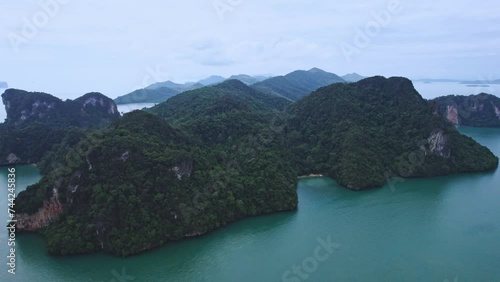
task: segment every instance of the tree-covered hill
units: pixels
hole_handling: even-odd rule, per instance
[[[480,127],[500,127],[500,97],[488,94],[482,93],[477,95],[463,96],[459,96],[451,95],[437,98],[430,101],[433,105],[438,113],[446,118],[447,120],[456,125],[460,125]]]
[[[289,107],[289,122],[288,135],[296,154],[296,160],[302,173],[324,173],[337,179],[341,184],[353,189],[361,189],[380,186],[392,176],[412,177],[442,175],[452,173],[482,171],[496,168],[499,160],[487,149],[471,139],[460,134],[454,127],[439,116],[433,114],[432,109],[413,87],[410,80],[402,78],[392,78],[374,77],[350,84],[335,84],[322,88]]]
[[[4,124],[0,124],[0,164],[23,163],[35,163],[41,160],[44,154],[52,148],[52,146],[62,141],[66,133],[66,129],[72,127],[84,129],[93,129],[104,128],[120,117],[115,103],[107,97],[99,93],[89,93],[77,99],[63,101],[51,95],[44,93],[28,92],[20,90],[9,89],[1,96],[6,109],[7,117]]]
[[[128,256],[172,241],[204,233],[244,217],[294,209],[298,203],[295,188],[295,172],[287,158],[273,149],[278,146],[277,141],[271,141],[262,148],[250,153],[240,151],[234,144],[243,144],[245,140],[236,140],[228,146],[206,146],[188,134],[172,127],[168,123],[149,113],[136,111],[126,115],[108,129],[88,135],[76,144],[69,141],[59,146],[58,153],[50,163],[60,162],[58,167],[52,167],[40,183],[30,187],[19,195],[16,204],[19,230],[39,230],[47,240],[49,253],[63,255],[102,251],[121,256]],[[62,207],[56,221],[46,222],[41,226],[35,224],[40,208],[45,206]]]
[[[61,128],[71,126],[87,128],[100,128],[104,127],[120,117],[116,104],[109,98],[100,93],[89,93],[77,99],[64,101],[49,94],[12,89],[7,89],[2,96],[2,100],[5,106],[7,117],[5,124],[10,127],[20,128],[29,126],[36,123],[40,123],[48,125],[55,128]]]
[[[316,68],[306,71],[298,70],[284,76],[273,77],[253,85],[252,87],[257,90],[264,93],[271,94],[284,97],[292,101],[296,101],[321,87],[340,82],[345,82],[344,80],[335,74],[326,72]]]
[[[297,205],[296,178],[299,174],[320,173],[334,177],[343,185],[352,189],[363,189],[380,186],[393,177],[418,177],[491,170],[498,166],[498,159],[490,151],[473,140],[458,133],[454,126],[435,113],[433,107],[417,93],[409,79],[374,77],[354,83],[336,83],[318,90],[293,104],[285,98],[257,91],[237,80],[229,80],[219,84],[182,93],[148,110],[129,113],[106,128],[87,132],[77,129],[67,129],[61,142],[53,147],[39,164],[45,176],[39,183],[20,193],[16,203],[18,231],[39,231],[45,236],[50,254],[65,255],[102,251],[121,256],[132,255],[175,240],[199,235],[245,217],[295,209]]]
[[[222,113],[229,114],[236,112],[257,111],[270,111],[274,110],[281,111],[292,103],[284,98],[259,92],[249,87],[238,80],[228,80],[217,85],[205,87],[183,93],[172,98],[165,103],[160,104],[152,108],[151,112],[177,124],[186,122],[195,121],[201,117],[217,115]]]

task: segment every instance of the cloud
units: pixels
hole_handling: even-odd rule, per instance
[[[465,0],[456,1],[444,0],[400,1],[404,8],[352,62],[347,62],[339,50],[340,42],[352,42],[358,28],[362,28],[373,19],[373,14],[386,9],[392,0],[358,1],[255,0],[242,2],[226,12],[223,21],[218,15],[211,1],[190,0],[180,1],[151,0],[142,2],[104,1],[93,0],[83,1],[72,0],[33,38],[21,50],[19,54],[14,53],[6,37],[8,33],[22,31],[24,18],[30,18],[41,9],[37,1],[10,1],[0,4],[4,16],[0,29],[0,57],[2,64],[0,79],[8,81],[16,87],[49,92],[70,98],[90,90],[99,90],[111,96],[117,96],[128,92],[142,81],[148,67],[166,66],[173,79],[181,81],[200,79],[212,74],[229,75],[237,73],[259,74],[263,73],[284,74],[293,70],[318,67],[341,74],[355,71],[368,75],[398,75],[412,77],[438,77],[461,78],[484,76],[500,77],[496,64],[499,60],[498,47],[500,43],[500,6],[494,0],[485,0],[479,5],[477,1]]]

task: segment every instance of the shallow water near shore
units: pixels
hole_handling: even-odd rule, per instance
[[[7,273],[7,232],[0,232],[0,281],[250,281],[459,281],[500,281],[500,170],[492,172],[423,179],[410,179],[395,185],[392,189],[388,187],[359,192],[347,190],[328,178],[307,178],[298,182],[299,206],[298,211],[242,220],[201,237],[180,241],[146,253],[128,258],[118,258],[100,254],[61,258],[46,255],[44,239],[35,234],[19,234],[16,238],[16,276]],[[500,129],[462,128],[460,130],[491,149],[496,155],[500,155]],[[18,192],[29,184],[37,181],[41,177],[35,166],[17,167]],[[6,168],[1,168],[0,180],[3,200],[6,196]],[[1,200],[0,205],[0,219],[7,220],[7,201]],[[323,245],[326,241],[335,244],[331,252]]]

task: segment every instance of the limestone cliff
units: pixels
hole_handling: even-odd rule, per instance
[[[83,129],[95,129],[104,128],[120,117],[116,104],[109,98],[99,93],[89,93],[77,99],[64,101],[51,95],[43,93],[28,92],[9,88],[1,97],[6,110],[7,118],[4,123],[0,125],[0,165],[9,164],[27,164],[39,162],[44,154],[50,150],[52,146],[59,143],[68,136],[68,132]]]
[[[54,188],[52,197],[48,200],[44,201],[43,204],[36,213],[32,214],[23,213],[21,214],[17,214],[14,219],[17,220],[16,227],[17,231],[27,231],[32,232],[47,226],[55,220],[59,216],[62,211],[62,206],[59,200],[57,190]]]
[[[25,127],[35,123],[42,123],[50,125],[54,127],[63,127],[72,126],[90,128],[98,128],[120,117],[117,107],[113,100],[99,93],[89,93],[77,99],[64,101],[49,94],[12,89],[8,89],[2,96],[2,101],[5,106],[7,117],[5,123],[9,126],[17,128]]]
[[[451,154],[451,149],[448,141],[449,139],[448,135],[443,132],[442,130],[437,130],[439,131],[432,132],[429,138],[427,139],[428,143],[428,149],[424,149],[426,154],[432,154],[445,158],[449,158]]]
[[[481,93],[477,95],[463,96],[450,96],[440,97],[430,101],[430,102],[435,108],[437,113],[445,117],[450,122],[455,125],[461,125],[481,127],[500,127],[500,98],[493,95]]]

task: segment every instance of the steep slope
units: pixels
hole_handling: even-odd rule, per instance
[[[7,118],[4,124],[0,124],[0,164],[25,163],[37,163],[46,152],[50,150],[52,146],[62,141],[66,134],[68,128],[73,127],[84,129],[96,129],[105,127],[120,117],[115,103],[110,99],[99,93],[89,93],[75,100],[63,101],[51,95],[43,93],[28,92],[20,90],[9,89],[1,96],[6,109]]]
[[[242,151],[240,145],[250,149],[250,136],[233,135],[233,139],[221,144],[209,146],[199,142],[200,138],[174,128],[156,116],[140,111],[136,111],[126,115],[108,129],[88,136],[76,144],[72,141],[60,146],[54,160],[48,163],[59,163],[41,182],[20,193],[16,201],[16,216],[19,231],[39,231],[45,236],[50,254],[66,255],[102,251],[121,256],[127,256],[162,245],[170,241],[199,235],[244,217],[295,209],[297,205],[297,197],[295,189],[295,172],[280,143],[282,139],[271,140],[260,147],[251,147],[254,151]],[[231,127],[224,124],[212,124],[208,126]],[[252,126],[263,126],[256,122]]]
[[[454,127],[433,113],[427,102],[420,96],[408,79],[373,77],[349,84],[336,84],[322,88],[289,107],[288,111],[289,117],[288,138],[296,154],[296,159],[303,174],[314,173],[324,173],[334,177],[343,185],[353,189],[362,189],[381,186],[392,176],[412,177],[444,175],[449,173],[483,171],[498,167],[498,159],[487,149],[469,138],[458,133]]]
[[[500,127],[500,97],[488,94],[482,93],[477,95],[463,96],[456,96],[454,95],[439,97],[429,102],[434,105],[435,109],[440,115],[444,116],[447,120],[456,125],[460,125],[482,127]]]
[[[284,97],[292,101],[296,101],[321,87],[340,82],[346,82],[337,75],[315,68],[312,69],[308,71],[298,70],[284,76],[279,76],[271,78],[255,84],[252,87],[257,90],[266,93]]]
[[[144,103],[159,103],[163,102],[172,97],[180,93],[180,91],[165,87],[154,89],[142,89],[136,90],[128,94],[118,97],[114,100],[116,104],[123,104]]]
[[[7,116],[5,123],[9,126],[19,128],[25,127],[37,123],[43,123],[57,128],[72,126],[88,128],[99,128],[104,126],[119,118],[120,115],[114,102],[109,98],[99,93],[89,93],[77,99],[64,101],[51,95],[45,93],[29,92],[21,90],[9,89],[2,94],[2,100],[6,110]]]

